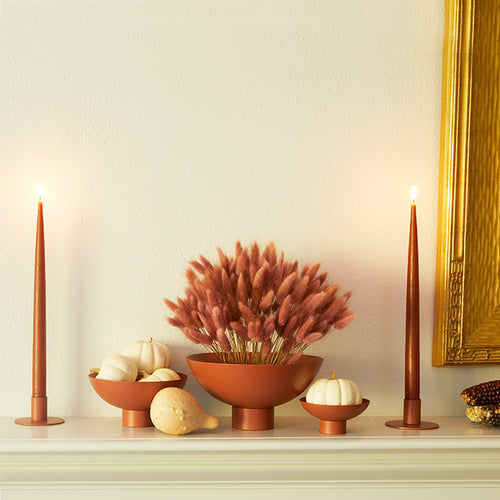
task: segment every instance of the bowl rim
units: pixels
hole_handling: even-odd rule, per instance
[[[241,363],[225,363],[221,361],[213,354],[209,352],[202,352],[189,355],[186,356],[187,363],[192,362],[202,364],[208,364],[233,367],[237,366],[244,367],[274,367],[278,368],[289,367],[300,364],[313,364],[324,361],[324,358],[316,355],[303,354],[295,363],[289,364],[263,364]],[[204,359],[206,358],[213,358],[211,359]]]
[[[98,372],[93,371],[88,374],[89,379],[91,379],[97,383],[103,382],[117,384],[134,384],[138,383],[145,384],[138,381],[121,381],[106,379],[96,379]],[[188,375],[184,373],[176,371],[176,372],[180,377],[180,381],[187,381]],[[179,380],[177,379],[173,380],[165,381],[162,380],[158,381],[149,381],[148,384],[152,384],[159,383],[163,384],[166,382],[175,382]]]
[[[358,408],[365,405],[369,405],[370,404],[370,400],[363,398],[361,403],[356,405],[331,405],[321,404],[311,403],[306,401],[306,397],[301,397],[299,400],[302,404],[309,405],[320,408],[330,408],[334,409],[347,408]]]

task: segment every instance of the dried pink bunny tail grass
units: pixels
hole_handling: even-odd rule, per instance
[[[235,319],[238,319],[240,315],[239,308],[238,310],[238,305],[234,296],[232,295],[226,295],[226,304],[224,307],[228,309],[230,316],[230,320],[226,319],[227,323]]]
[[[236,261],[236,274],[241,275],[245,273],[246,270],[247,272],[247,267],[249,260],[248,254],[247,254],[246,250],[243,250],[241,254],[239,256]]]
[[[335,298],[337,292],[340,286],[336,283],[330,285],[323,289],[324,297],[323,305],[324,304],[325,305],[331,303]]]
[[[330,328],[332,326],[330,321],[325,320],[320,321],[316,322],[312,328],[312,330],[320,332],[322,332],[326,334]]]
[[[185,299],[177,299],[177,304],[167,300],[163,301],[173,314],[167,319],[171,325],[189,332],[186,336],[201,344],[202,340],[209,350],[217,354],[222,362],[283,363],[291,356],[299,357],[301,352],[311,343],[318,340],[332,328],[343,328],[355,318],[345,305],[350,297],[350,292],[337,299],[338,284],[327,283],[327,273],[320,274],[320,263],[305,267],[299,273],[298,262],[286,261],[282,250],[278,256],[274,243],[269,243],[261,252],[256,242],[245,249],[238,240],[235,246],[234,256],[229,256],[217,247],[218,261],[211,264],[202,254],[198,260],[192,260],[186,270],[189,285],[185,290]],[[272,346],[268,355],[263,355],[263,344]],[[198,331],[199,336],[191,332]]]
[[[270,290],[262,299],[259,305],[259,310],[264,311],[268,310],[272,306],[274,299],[274,291]]]
[[[352,322],[356,317],[354,314],[348,314],[341,319],[335,322],[333,326],[334,326],[334,328],[338,330],[343,328]]]
[[[329,318],[333,319],[338,312],[344,307],[347,301],[347,299],[344,294],[344,296],[338,298],[333,301],[330,306],[326,309],[322,315],[325,319]]]
[[[196,343],[200,343],[204,345],[211,345],[213,341],[209,336],[204,334],[198,330],[197,330],[190,328],[185,328],[183,331],[187,338],[193,342]]]
[[[269,242],[265,248],[263,254],[264,259],[268,262],[270,266],[274,266],[276,264],[277,260],[276,248],[273,242]]]
[[[286,362],[287,365],[293,364],[297,362],[302,356],[302,351],[300,351],[294,354],[290,357],[288,359]]]
[[[261,321],[257,318],[254,322],[255,337],[253,338],[259,342],[261,342],[265,340],[264,334],[264,330]]]
[[[288,319],[291,312],[291,295],[287,295],[285,299],[283,301],[281,305],[279,311],[278,322],[281,326],[285,325]]]
[[[227,275],[227,271],[223,268],[221,272],[222,292],[226,295],[227,294],[231,294],[232,292],[232,284],[228,274]]]
[[[238,305],[241,315],[243,318],[246,324],[250,323],[251,322],[255,319],[254,315],[250,308],[244,304],[240,302]]]
[[[220,308],[216,306],[212,309],[211,314],[212,319],[216,329],[217,330],[221,329],[224,330],[226,326],[224,321],[222,312]]]
[[[315,264],[311,266],[307,273],[311,278],[315,277],[320,268],[321,264],[322,263],[315,263]]]
[[[185,274],[189,284],[192,286],[193,286],[193,282],[198,279],[198,277],[195,271],[190,267],[188,267],[185,272]]]
[[[179,308],[179,306],[170,300],[166,298],[163,298],[163,301],[166,306],[173,312],[175,313]]]
[[[298,316],[292,316],[288,321],[284,329],[282,334],[282,338],[286,339],[291,338],[293,339],[293,333],[295,330],[298,324]]]
[[[255,321],[249,321],[247,324],[247,334],[250,340],[251,339],[256,339],[257,335],[256,324],[255,326]]]
[[[198,316],[205,329],[212,339],[216,340],[216,329],[214,324],[210,316],[207,316],[198,312]]]
[[[268,339],[262,343],[261,352],[264,357],[266,357],[268,356],[272,349],[272,342]]]
[[[301,325],[297,332],[295,336],[296,342],[300,342],[304,339],[305,335],[309,332],[315,321],[315,320],[314,316],[309,316],[305,322]]]
[[[297,277],[297,272],[293,272],[287,276],[284,281],[280,285],[276,294],[276,300],[278,304],[282,303],[288,294],[291,288],[295,282]]]
[[[257,243],[255,242],[254,242],[251,247],[250,260],[252,264],[256,267],[260,267],[260,251]]]
[[[299,280],[294,289],[292,293],[292,301],[297,304],[301,303],[305,295],[310,280],[309,276],[304,276]]]
[[[269,316],[268,316],[264,322],[262,326],[265,340],[269,339],[272,335],[275,329],[275,324],[276,316],[277,315],[273,314]]]
[[[240,322],[235,321],[230,323],[230,326],[235,333],[244,341],[250,340],[249,339],[248,332],[247,328],[240,323]]]
[[[199,260],[206,270],[211,271],[213,271],[214,268],[210,261],[202,255],[199,255]]]
[[[314,295],[310,297],[303,310],[304,315],[311,315],[319,306],[323,300],[324,298],[324,294],[323,292],[319,292]]]
[[[220,265],[222,267],[228,269],[229,267],[229,260],[226,254],[219,248],[221,247],[217,247],[217,251],[219,259]]]
[[[247,300],[247,285],[243,274],[240,274],[238,277],[236,292],[236,297],[238,302],[246,304]]]
[[[177,328],[181,328],[181,329],[185,327],[184,323],[176,317],[167,317],[167,322],[172,326]]]
[[[199,273],[203,275],[206,271],[205,267],[202,264],[195,260],[193,260],[189,262],[189,264],[190,266]]]
[[[312,332],[308,334],[304,337],[303,341],[305,344],[309,344],[316,341],[321,339],[325,334],[324,332],[320,332],[316,331],[317,332]]]
[[[319,282],[320,280],[320,282],[322,286],[325,282],[328,276],[328,273],[326,272],[322,272],[318,277]]]
[[[187,312],[180,308],[179,308],[174,313],[175,317],[183,323],[185,327],[191,327],[195,328],[197,327],[196,323],[191,316],[192,315],[187,313]]]
[[[235,258],[238,259],[238,258],[241,254],[243,252],[243,248],[241,242],[238,240],[235,244]]]
[[[219,345],[223,352],[231,352],[231,345],[228,338],[227,337],[225,332],[226,331],[221,328],[219,328],[216,334]]]
[[[287,355],[295,344],[295,340],[293,336],[291,336],[284,340],[282,344],[281,349],[280,348],[281,353]]]
[[[229,325],[233,318],[228,305],[227,303],[225,304],[224,305],[222,311],[222,315],[225,327],[228,323]]]

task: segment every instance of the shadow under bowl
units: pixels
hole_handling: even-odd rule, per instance
[[[232,427],[237,429],[250,430],[265,430],[274,428],[274,407],[285,403],[295,398],[307,388],[316,375],[323,361],[321,357],[304,355],[294,364],[282,365],[233,364],[219,362],[210,352],[192,355],[187,357],[187,362],[194,376],[205,390],[215,398],[232,406]]]
[[[97,372],[89,373],[89,380],[96,393],[105,401],[111,405],[122,409],[122,425],[129,427],[148,427],[153,425],[150,418],[150,406],[153,399],[157,392],[166,387],[176,387],[183,388],[187,379],[187,375],[177,372],[181,380],[167,381],[137,382],[119,381],[108,380],[96,378]]]
[[[327,405],[315,404],[306,402],[306,400],[303,396],[300,401],[304,409],[313,416],[320,419],[320,426],[319,430],[321,433],[333,435],[344,434],[346,433],[346,421],[351,419],[359,415],[365,411],[371,401],[363,398],[361,404],[355,405]]]

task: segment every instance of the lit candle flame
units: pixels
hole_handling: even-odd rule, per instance
[[[42,201],[42,198],[44,194],[44,188],[41,184],[37,189],[38,201]]]
[[[417,187],[414,184],[411,189],[411,198],[412,204],[416,204],[416,200],[418,191]]]

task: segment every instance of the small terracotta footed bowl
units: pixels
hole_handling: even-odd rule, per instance
[[[346,434],[346,421],[351,419],[359,415],[365,411],[371,401],[363,398],[361,404],[355,405],[327,405],[315,404],[306,402],[306,398],[304,396],[300,401],[304,409],[313,416],[320,419],[320,425],[319,432],[326,434],[333,435]]]
[[[247,430],[265,430],[274,428],[274,407],[285,403],[295,398],[306,389],[316,375],[323,361],[321,357],[304,355],[294,364],[282,365],[235,364],[222,363],[210,353],[190,355],[186,358],[189,366],[194,376],[205,390],[217,399],[232,406],[232,428]]]
[[[97,372],[89,373],[89,380],[96,393],[105,401],[111,405],[122,409],[122,425],[129,427],[148,427],[153,425],[150,416],[150,406],[153,399],[157,392],[166,387],[176,387],[183,388],[187,379],[187,375],[177,372],[181,380],[167,381],[135,382],[107,380],[96,378]]]

